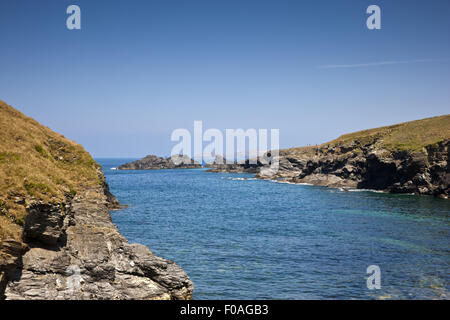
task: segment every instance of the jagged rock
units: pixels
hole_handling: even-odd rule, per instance
[[[20,265],[21,261],[22,254],[25,253],[28,248],[26,244],[13,239],[4,239],[0,244],[0,299],[4,299],[4,292],[9,279],[16,270],[17,266]]]
[[[58,205],[49,204],[35,203],[27,208],[28,213],[25,219],[24,237],[29,240],[36,240],[46,244],[56,244],[62,233],[62,230],[64,215],[62,208]]]
[[[206,164],[205,167],[210,168],[207,172],[243,172],[243,167],[234,161],[235,162],[227,161],[223,156],[219,155],[216,155],[214,161],[211,163]]]
[[[372,140],[366,141],[364,145],[357,141],[341,145],[337,144],[331,146],[327,144],[312,148],[300,148],[288,150],[279,150],[280,157],[273,157],[272,161],[278,160],[279,165],[275,168],[269,164],[264,165],[259,162],[254,167],[244,164],[235,164],[231,167],[219,166],[209,171],[218,172],[257,172],[256,177],[263,179],[278,179],[298,183],[307,183],[321,186],[370,189],[380,190],[393,193],[411,193],[432,195],[447,199],[450,195],[450,172],[449,167],[450,138],[426,146],[419,150],[389,150],[383,147],[381,136],[375,136]]]
[[[142,159],[128,163],[120,165],[117,170],[143,170],[166,169],[179,169],[200,168],[202,167],[200,163],[196,162],[186,155],[175,155],[171,157],[166,158],[158,157],[154,155],[148,155]]]
[[[63,223],[59,225],[61,234],[50,242],[45,237],[35,236],[32,248],[23,255],[21,265],[10,278],[4,293],[6,299],[190,299],[192,295],[193,285],[183,270],[172,261],[155,256],[148,248],[142,245],[128,243],[112,222],[109,214],[108,199],[100,185],[97,189],[90,189],[81,194],[77,194],[73,200],[70,211],[65,214]],[[3,243],[3,246],[11,246],[19,250],[23,250],[20,244]],[[40,227],[32,230],[45,232],[47,228]]]
[[[227,164],[227,162],[226,158],[220,155],[216,155],[213,161],[213,162],[205,164],[205,167],[210,168],[215,168],[215,167]]]
[[[259,170],[259,168],[262,164],[257,159],[237,161],[230,161],[217,154],[215,160],[211,163],[207,164],[205,167],[211,168],[207,172],[228,172],[235,173],[246,172],[257,173]]]
[[[361,154],[348,154],[349,149],[344,149],[345,154],[336,151],[331,154],[322,149],[322,156],[310,155],[292,155],[280,157],[280,170],[274,175],[267,177],[257,176],[264,178],[283,178],[293,182],[302,183],[307,183],[332,187],[346,187],[381,190],[394,193],[410,193],[436,195],[445,198],[449,196],[450,176],[448,166],[448,156],[450,140],[446,140],[429,146],[423,152],[389,152],[383,149],[378,149],[368,144],[366,151]],[[284,162],[290,162],[290,166]]]
[[[193,285],[182,269],[173,262],[155,256],[144,246],[129,244],[111,221],[109,210],[121,207],[118,201],[110,192],[101,168],[82,147],[45,127],[0,100],[0,156],[0,299],[189,299],[192,295]],[[16,167],[20,174],[11,176],[17,172],[11,167]]]

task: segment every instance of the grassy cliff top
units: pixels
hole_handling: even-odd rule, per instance
[[[25,207],[31,201],[41,200],[50,203],[64,203],[67,197],[73,196],[82,188],[101,183],[98,173],[99,166],[85,150],[79,145],[54,132],[31,118],[27,117],[4,102],[0,100],[0,236],[0,240],[7,238],[18,239],[21,235],[21,229],[26,213]]]
[[[439,116],[382,127],[360,131],[342,135],[336,139],[318,146],[284,149],[283,152],[288,153],[302,153],[306,154],[311,153],[318,148],[328,148],[336,146],[343,146],[350,145],[357,142],[361,145],[371,144],[375,143],[380,148],[392,151],[402,151],[406,150],[411,151],[419,151],[426,146],[439,142],[443,140],[450,139],[450,115]]]

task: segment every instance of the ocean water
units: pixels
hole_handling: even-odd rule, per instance
[[[176,261],[187,273],[195,284],[194,299],[449,299],[450,261],[450,201],[427,196],[395,195],[363,191],[359,192],[348,192],[322,187],[286,184],[253,179],[251,174],[209,173],[202,169],[155,170],[143,171],[119,171],[110,169],[132,159],[96,159],[102,166],[111,189],[122,204],[128,204],[128,208],[111,213],[113,221],[130,241],[145,244],[157,255]],[[366,282],[368,275],[366,271],[369,265],[378,265],[381,271],[381,290],[368,290]]]

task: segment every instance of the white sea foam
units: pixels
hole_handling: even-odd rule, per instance
[[[256,178],[247,178],[237,177],[239,178],[233,177],[222,177],[222,179],[225,179],[235,181],[242,181],[257,180]]]
[[[370,189],[360,189],[348,187],[340,187],[336,188],[331,188],[342,192],[365,192],[382,193],[386,193],[385,191]],[[271,179],[272,180],[268,180],[268,181],[276,183],[285,184],[295,185],[310,186],[314,186],[314,184],[308,183],[299,183],[288,181],[279,180]],[[244,178],[226,177],[222,177],[222,179],[227,179],[235,181],[255,180],[259,180],[256,178]]]
[[[346,191],[353,192],[366,192],[383,193],[387,193],[385,192],[380,190],[368,189],[361,189],[346,187],[340,187],[336,188],[331,188],[343,192],[348,192]],[[287,184],[296,185],[314,186],[314,184],[308,183],[297,183],[288,181],[274,180],[268,180],[275,183]]]
[[[385,193],[385,192],[381,190],[367,189],[358,189],[350,188],[344,191],[355,192],[368,192],[381,193]]]
[[[299,185],[304,185],[313,186],[313,184],[307,183],[298,183],[287,181],[274,180],[270,180],[271,182],[284,184]]]

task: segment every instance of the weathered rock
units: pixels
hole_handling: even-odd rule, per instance
[[[118,201],[110,192],[101,168],[81,146],[31,119],[0,100],[0,156],[0,299],[186,299],[191,297],[193,288],[190,280],[180,267],[173,262],[154,256],[147,248],[129,244],[111,221],[109,210],[121,207]]]
[[[46,244],[56,244],[61,236],[63,231],[62,229],[64,217],[64,213],[61,206],[57,205],[42,203],[34,203],[27,208],[28,213],[25,219],[24,236],[28,241],[32,240],[36,240]]]
[[[201,168],[201,164],[193,160],[186,155],[175,155],[171,157],[166,158],[158,157],[154,155],[148,155],[142,159],[121,165],[118,168],[118,170],[144,170],[167,169],[178,169]]]
[[[214,161],[205,165],[205,167],[209,168],[211,168],[206,171],[210,172],[243,172],[244,168],[236,162],[234,161],[227,161],[227,159],[220,155],[216,155]]]
[[[263,179],[278,179],[298,183],[306,183],[323,186],[368,189],[380,190],[393,193],[411,193],[432,195],[447,199],[450,195],[450,173],[448,160],[450,149],[450,140],[448,139],[428,146],[422,150],[416,151],[389,151],[378,146],[379,139],[373,139],[371,143],[366,143],[363,147],[357,141],[347,145],[330,147],[326,146],[316,147],[315,152],[297,152],[280,150],[280,156],[272,160],[278,160],[279,164],[275,170],[269,165],[263,165],[259,162],[254,167],[244,164],[236,164],[231,167],[219,166],[209,171],[216,172],[257,172],[256,177]]]
[[[230,161],[219,155],[216,155],[215,160],[212,162],[204,166],[210,168],[207,172],[227,172],[234,173],[247,172],[256,173],[259,171],[259,167],[262,165],[257,159],[237,161]]]
[[[76,195],[72,201],[70,209],[65,215],[47,207],[33,207],[34,215],[25,228],[32,247],[22,256],[20,263],[12,260],[11,264],[17,267],[14,272],[10,272],[4,293],[6,299],[188,299],[192,298],[193,284],[183,270],[172,261],[155,256],[148,248],[142,245],[128,243],[112,222],[109,213],[110,205],[102,185]],[[19,256],[24,250],[22,243],[4,241],[2,245]],[[39,219],[38,208],[43,208],[41,221]]]
[[[215,168],[215,167],[227,164],[227,162],[226,158],[220,155],[216,155],[213,161],[213,162],[205,164],[205,167],[208,168]]]
[[[21,264],[21,258],[28,248],[24,243],[11,239],[4,239],[0,244],[0,299],[4,299],[4,292],[9,279],[16,270],[17,266]]]

